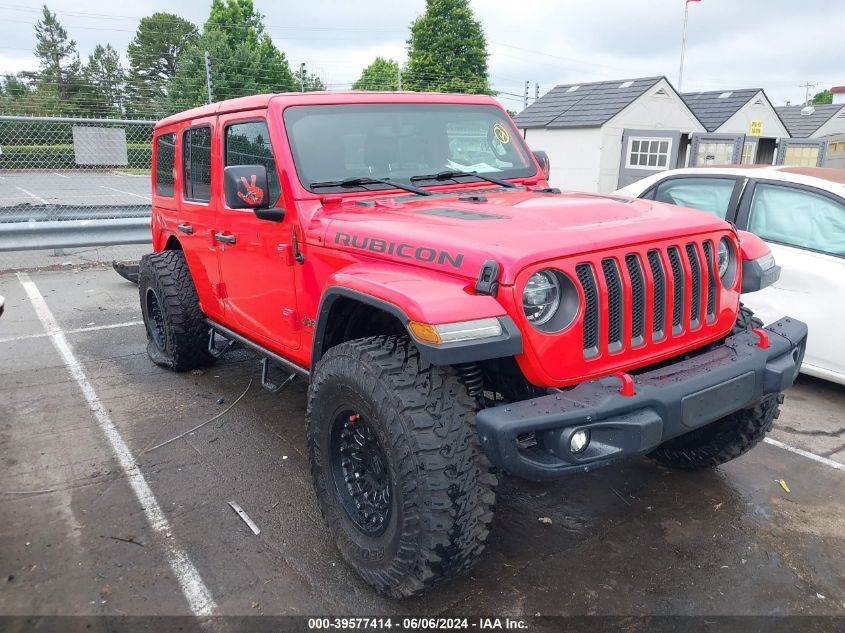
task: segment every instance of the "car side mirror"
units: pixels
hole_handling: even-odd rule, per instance
[[[550,173],[550,163],[549,158],[546,152],[538,150],[533,152],[535,158],[539,164],[544,175],[547,180]]]
[[[233,209],[253,209],[257,218],[270,221],[281,222],[285,215],[285,208],[270,208],[272,201],[269,196],[269,187],[267,171],[265,165],[246,165],[228,166],[224,168],[224,193],[227,206]]]

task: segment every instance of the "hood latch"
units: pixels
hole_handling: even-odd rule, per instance
[[[499,264],[494,260],[488,260],[482,265],[475,288],[477,294],[487,295],[495,297],[498,291],[499,285],[498,279],[500,272]]]

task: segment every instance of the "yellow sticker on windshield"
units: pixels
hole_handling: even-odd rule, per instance
[[[503,144],[508,144],[510,141],[510,136],[507,130],[499,123],[495,123],[493,127],[493,132],[498,141]]]

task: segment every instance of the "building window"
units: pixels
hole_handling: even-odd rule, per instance
[[[626,168],[639,169],[651,169],[655,170],[668,168],[669,158],[671,152],[672,142],[672,138],[631,138],[629,141],[629,149],[626,164]]]
[[[208,202],[210,198],[211,172],[211,143],[212,133],[210,127],[200,127],[187,130],[183,136],[182,158],[185,199],[203,202]]]
[[[814,145],[812,146],[796,146],[792,145],[786,147],[783,164],[790,166],[802,166],[813,167],[817,166],[819,154],[819,147]]]
[[[174,195],[174,183],[175,179],[174,175],[175,157],[175,133],[161,134],[157,137],[156,144],[155,192],[157,195],[171,197]]]
[[[743,148],[741,162],[741,164],[753,164],[755,156],[756,143],[745,142]]]
[[[694,166],[717,165],[727,165],[734,163],[734,154],[735,144],[732,142],[702,142],[698,144],[695,159]]]

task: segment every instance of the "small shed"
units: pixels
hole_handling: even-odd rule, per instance
[[[693,134],[707,132],[704,126],[665,77],[651,77],[587,83],[558,85],[516,116],[515,121],[532,148],[546,151],[550,158],[551,170],[550,184],[561,188],[588,191],[609,192],[657,172],[687,165],[687,145]]]
[[[808,166],[845,167],[845,103],[779,107],[777,111],[793,138],[786,143],[782,143],[778,153],[778,164],[797,166]]]
[[[701,142],[693,153],[690,166],[741,162],[745,164],[774,164],[776,157],[776,149],[779,139],[790,137],[790,133],[763,90],[759,88],[683,93],[683,99],[710,133],[706,142]],[[740,161],[733,160],[736,144],[741,144]]]

